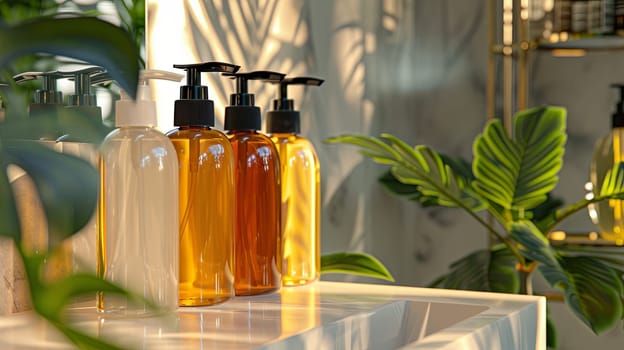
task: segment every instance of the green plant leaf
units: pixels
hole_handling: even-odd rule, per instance
[[[390,145],[374,137],[370,137],[354,135],[345,135],[327,139],[326,142],[333,143],[345,143],[359,146],[361,153],[379,163],[388,165],[392,165],[392,175],[403,184],[416,186],[424,198],[429,202],[435,201],[437,204],[452,207],[464,206],[467,210],[477,211],[485,207],[479,197],[471,190],[469,182],[461,176],[456,174],[450,166],[446,164],[441,156],[431,149],[425,146],[417,146],[413,148],[394,136],[382,133],[381,137],[390,144]]]
[[[86,334],[69,326],[62,318],[64,310],[74,297],[82,295],[101,291],[121,295],[141,303],[145,303],[150,307],[157,311],[157,306],[139,296],[94,275],[87,273],[76,273],[52,282],[42,280],[41,272],[49,256],[48,254],[28,253],[18,244],[18,250],[26,271],[34,310],[58,329],[81,349],[99,349],[120,350],[121,348]]]
[[[394,281],[393,277],[383,264],[379,260],[372,256],[367,254],[354,252],[338,252],[340,253],[326,254],[321,256],[321,273],[340,273],[360,275],[370,277],[382,279],[390,281]]]
[[[514,293],[518,293],[520,288],[520,280],[517,272],[515,268],[517,261],[514,255],[503,245],[499,245],[488,249],[478,250],[455,262],[451,265],[449,273],[434,282],[431,286],[452,289]]]
[[[34,141],[3,140],[1,158],[22,168],[33,180],[37,188],[48,222],[48,242],[51,248],[57,246],[62,240],[76,232],[86,225],[93,215],[97,202],[97,196],[99,185],[99,178],[97,170],[85,160],[64,154],[58,153]]]
[[[65,323],[57,321],[51,320],[49,321],[66,336],[70,340],[79,348],[83,350],[123,350],[125,349],[86,334],[80,331],[74,329],[68,326]]]
[[[405,198],[409,200],[418,201],[423,207],[427,207],[439,204],[436,197],[424,196],[417,185],[404,184],[393,175],[391,169],[383,174],[378,180],[389,192]],[[474,178],[471,168],[471,164],[461,158],[455,159],[443,154],[439,154],[445,164],[449,165],[456,174],[463,178],[466,183],[470,183]]]
[[[418,186],[414,185],[405,184],[401,182],[394,176],[390,170],[384,172],[378,180],[383,186],[387,190],[391,193],[406,198],[406,199],[420,202],[421,205],[425,207],[436,205],[439,205],[435,197],[429,197],[425,196],[419,191]]]
[[[140,57],[138,49],[133,39],[122,29],[102,20],[91,17],[77,17],[71,18],[45,17],[32,20],[24,21],[14,25],[0,27],[0,67],[4,66],[16,58],[27,54],[44,53],[74,58],[104,67],[113,79],[131,96],[136,96]]]
[[[560,265],[556,266],[540,265],[538,269],[550,284],[564,290],[565,301],[572,311],[588,326],[597,334],[601,333],[613,327],[622,316],[623,310],[622,302],[623,288],[620,275],[611,267],[591,257],[584,256],[568,257],[562,255],[559,259]]]
[[[559,266],[557,258],[557,252],[553,249],[545,235],[537,228],[533,222],[526,220],[521,220],[511,224],[510,233],[511,237],[519,243],[521,244],[520,252],[526,258],[551,266]]]
[[[500,120],[494,120],[489,123],[482,134],[478,136],[473,145],[474,158],[473,169],[476,179],[474,186],[480,195],[508,210],[517,209],[530,210],[546,200],[546,196],[555,186],[558,179],[557,175],[562,165],[565,141],[565,110],[557,107],[542,107],[521,112],[516,114],[514,140],[507,135]]]
[[[97,144],[101,142],[112,129],[105,126],[100,119],[89,118],[85,118],[84,114],[72,109],[63,109],[56,113],[51,113],[48,115],[41,115],[35,120],[28,118],[11,118],[0,124],[0,140],[6,140],[10,139],[17,140],[36,140],[49,137],[56,138],[60,136],[70,134],[73,142],[87,142]]]
[[[128,291],[94,275],[86,273],[75,273],[56,281],[46,285],[44,289],[36,291],[41,294],[35,300],[37,303],[37,310],[48,319],[58,319],[65,307],[76,297],[86,294],[100,292],[105,292],[118,294],[137,301],[142,300]]]
[[[603,180],[599,195],[601,197],[608,197],[609,199],[616,198],[620,198],[624,197],[624,162],[615,163],[612,169],[608,171]]]

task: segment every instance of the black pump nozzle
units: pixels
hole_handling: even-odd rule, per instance
[[[180,86],[180,99],[175,101],[174,110],[174,126],[214,126],[214,102],[208,99],[208,87],[201,85],[201,72],[219,72],[227,74],[233,74],[239,70],[241,66],[220,62],[205,62],[194,64],[173,64],[174,68],[184,69],[186,72],[186,85]]]
[[[254,95],[248,92],[248,80],[257,80],[272,83],[278,83],[283,80],[285,74],[269,71],[253,71],[244,73],[227,73],[223,75],[236,78],[236,93],[230,95],[230,106],[226,107],[225,114],[225,121],[224,126],[226,130],[260,130],[261,126],[261,121],[260,108],[254,105]]]
[[[325,81],[321,79],[310,77],[296,77],[292,78],[287,78],[279,82],[280,86],[278,99],[272,101],[274,110],[267,112],[267,133],[300,133],[300,113],[294,109],[294,102],[292,99],[288,99],[287,91],[288,85],[299,85],[320,86]]]
[[[616,105],[616,111],[612,115],[612,128],[619,127],[624,127],[624,84],[612,84],[611,87],[619,89],[619,99]]]
[[[208,91],[207,86],[201,85],[201,72],[211,72],[234,73],[240,69],[240,66],[221,62],[203,62],[205,63],[189,64],[173,64],[174,68],[184,69],[186,72],[186,84],[180,87],[180,99],[197,100],[208,99]]]
[[[230,104],[233,106],[254,106],[254,95],[248,93],[248,80],[258,80],[271,83],[277,83],[283,80],[285,74],[269,71],[253,71],[251,72],[231,74],[227,73],[223,75],[236,78],[236,93],[230,95]]]

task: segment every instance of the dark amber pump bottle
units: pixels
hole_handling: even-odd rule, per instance
[[[231,95],[231,105],[225,109],[225,128],[233,148],[236,165],[235,174],[235,194],[236,198],[235,231],[235,295],[254,295],[278,290],[281,286],[282,243],[281,230],[281,195],[279,156],[273,142],[265,135],[257,131],[261,129],[261,113],[259,107],[254,106],[254,96],[247,91],[248,80],[260,80],[272,82],[278,82],[284,78],[283,74],[265,71],[230,74],[236,78],[237,92]]]
[[[211,305],[225,301],[234,295],[234,194],[234,156],[232,148],[225,134],[211,128],[214,124],[214,103],[208,99],[208,90],[206,86],[201,86],[200,72],[236,72],[239,66],[216,62],[205,63],[173,66],[187,71],[187,84],[180,89],[180,100],[175,101],[174,124],[178,128],[166,133],[176,149],[179,165],[179,221],[180,227],[179,306],[200,306]]]

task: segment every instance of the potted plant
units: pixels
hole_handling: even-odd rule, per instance
[[[433,286],[456,289],[533,294],[532,281],[536,271],[553,287],[562,291],[566,303],[576,316],[597,334],[612,328],[623,317],[624,293],[622,278],[624,271],[624,260],[599,254],[589,254],[584,251],[573,251],[550,244],[547,234],[570,215],[598,201],[624,198],[624,163],[619,163],[606,175],[600,192],[591,199],[583,199],[560,210],[550,194],[558,182],[558,173],[562,166],[566,139],[566,113],[562,107],[541,107],[519,112],[515,117],[512,136],[507,134],[500,120],[491,120],[473,142],[473,159],[471,164],[453,159],[424,145],[411,146],[390,134],[382,134],[380,138],[356,135],[346,135],[329,138],[328,142],[356,145],[362,154],[376,162],[390,166],[390,171],[380,179],[392,191],[417,201],[426,206],[437,205],[462,209],[484,227],[486,232],[498,243],[472,253],[452,264],[448,273],[434,282]],[[553,326],[549,324],[549,346],[556,346]],[[496,220],[494,224],[483,216],[484,211]]]

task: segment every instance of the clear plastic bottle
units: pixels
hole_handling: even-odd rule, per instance
[[[116,105],[116,129],[107,136],[101,147],[100,169],[101,175],[101,192],[98,216],[99,230],[97,237],[97,269],[98,275],[133,292],[159,307],[155,311],[145,303],[107,292],[98,292],[97,308],[100,313],[128,315],[141,315],[159,311],[170,312],[176,310],[178,303],[178,163],[175,150],[169,139],[155,128],[156,122],[155,104],[150,99],[149,87],[146,81],[150,79],[182,80],[182,75],[159,71],[146,71],[141,73],[137,99],[134,103],[124,93]]]
[[[254,106],[254,95],[247,93],[247,80],[258,80],[276,82],[283,79],[283,74],[264,71],[234,74],[237,81],[237,92],[231,95],[231,105],[225,109],[225,128],[233,148],[236,161],[236,186],[235,190],[236,202],[236,257],[235,290],[236,295],[255,295],[278,290],[281,286],[282,239],[281,226],[279,156],[273,142],[265,135],[258,132],[261,127],[261,119],[260,108]]]
[[[318,280],[320,273],[320,170],[319,161],[314,147],[310,141],[300,135],[300,113],[294,110],[294,101],[287,96],[287,86],[295,84],[318,86],[322,84],[323,80],[309,77],[284,78],[280,83],[280,98],[274,101],[274,110],[267,112],[267,132],[276,146],[280,158],[283,248],[282,281],[284,286],[292,286],[305,284]]]
[[[227,137],[221,132],[211,128],[214,124],[214,111],[213,102],[208,99],[208,91],[206,86],[201,86],[200,72],[235,72],[239,66],[217,62],[173,66],[187,70],[187,84],[181,87],[181,99],[176,101],[174,123],[178,128],[166,133],[176,149],[179,163],[180,271],[179,306],[206,306],[226,301],[234,295],[234,217],[235,213],[234,182],[234,154]]]

